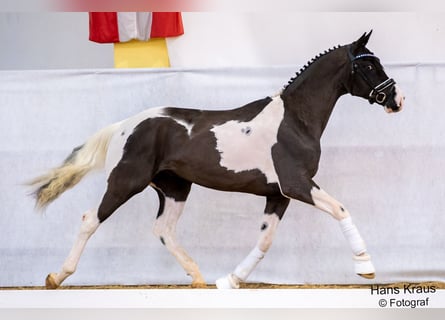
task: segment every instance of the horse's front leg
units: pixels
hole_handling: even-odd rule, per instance
[[[221,278],[216,281],[216,285],[218,289],[239,289],[240,283],[246,281],[248,277],[257,265],[264,257],[272,243],[276,229],[289,203],[289,199],[280,195],[276,196],[267,198],[266,206],[263,217],[261,221],[260,232],[260,236],[255,247],[253,249],[246,257],[235,269],[233,272],[225,277]]]
[[[346,208],[339,202],[323,190],[315,186],[311,190],[311,196],[316,207],[328,213],[338,221],[342,232],[349,244],[352,250],[356,273],[361,276],[368,279],[373,279],[375,276],[375,269],[371,261],[371,257],[367,252],[366,245],[354,223],[352,221],[350,214]]]
[[[357,228],[353,222],[350,214],[343,204],[342,204],[319,187],[310,179],[303,178],[291,180],[288,175],[282,182],[281,187],[283,194],[290,198],[302,201],[311,204],[320,209],[328,213],[339,222],[340,228],[352,250],[355,269],[356,273],[364,278],[371,279],[375,277],[375,269],[371,261],[371,257],[367,252],[366,245]]]

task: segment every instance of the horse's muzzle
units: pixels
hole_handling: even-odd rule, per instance
[[[393,89],[390,96],[387,101],[386,105],[384,107],[386,112],[389,113],[394,113],[398,112],[402,110],[404,105],[405,97],[403,93],[397,85],[394,85]]]

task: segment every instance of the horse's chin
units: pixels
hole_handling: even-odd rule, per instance
[[[385,111],[388,113],[397,113],[401,111],[403,107],[392,107],[384,106]]]

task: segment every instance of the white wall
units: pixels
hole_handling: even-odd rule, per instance
[[[387,12],[316,12],[310,13],[288,12],[224,12],[184,12],[183,16],[185,31],[183,36],[168,40],[172,67],[268,66],[273,65],[300,65],[319,52],[335,45],[348,43],[360,36],[364,31],[375,30],[370,45],[384,62],[432,62],[443,61],[445,56],[445,13]],[[0,15],[0,42],[2,46],[0,53],[0,69],[48,69],[109,68],[113,67],[113,46],[109,44],[98,44],[88,41],[88,13],[43,13],[2,13]]]
[[[106,68],[113,67],[113,44],[107,44],[101,45],[88,41],[88,13],[22,12],[0,12],[0,69],[12,70],[35,69],[68,69],[91,68]]]
[[[256,12],[252,13],[184,13],[185,36],[170,41],[172,66],[233,66],[288,65],[301,64],[321,51],[338,44],[346,44],[357,38],[364,32],[374,29],[374,36],[369,44],[384,62],[412,62],[443,61],[445,57],[445,15],[428,13],[396,13],[338,12],[296,13]]]

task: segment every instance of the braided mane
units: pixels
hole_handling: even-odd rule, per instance
[[[332,52],[341,47],[341,45],[337,45],[339,46],[334,46],[334,47],[324,51],[324,52],[317,55],[306,63],[300,70],[296,72],[296,75],[289,80],[287,84],[283,87],[283,91],[289,87],[303,72],[307,70],[310,65],[317,61],[322,57],[331,52]]]

